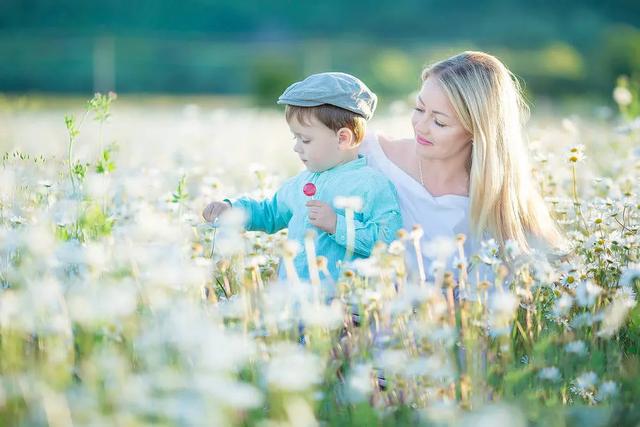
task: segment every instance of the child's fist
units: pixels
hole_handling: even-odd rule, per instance
[[[224,202],[214,201],[205,208],[202,213],[203,218],[208,222],[213,222],[216,218],[220,216],[220,214],[231,207],[228,202]]]
[[[331,206],[323,202],[316,200],[311,200],[306,203],[308,210],[308,216],[311,224],[331,234],[334,234],[336,230],[337,216],[335,212]]]

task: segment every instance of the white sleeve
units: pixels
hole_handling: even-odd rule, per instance
[[[374,156],[375,150],[375,146],[372,144],[379,144],[377,138],[377,134],[374,130],[368,129],[367,130],[364,137],[359,147],[359,153],[368,157]]]

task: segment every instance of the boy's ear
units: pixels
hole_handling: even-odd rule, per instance
[[[341,128],[337,131],[338,141],[338,146],[340,150],[345,150],[354,148],[357,145],[355,141],[355,137],[354,133],[351,129],[344,127],[346,128]]]

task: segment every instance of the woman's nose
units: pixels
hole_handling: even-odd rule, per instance
[[[423,117],[418,120],[414,122],[414,127],[416,131],[423,135],[427,134],[429,130],[429,122],[427,118]]]

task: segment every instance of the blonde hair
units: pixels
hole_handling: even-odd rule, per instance
[[[432,77],[438,81],[448,97],[462,124],[472,136],[473,144],[470,162],[470,226],[477,238],[486,230],[503,247],[507,240],[514,240],[523,251],[530,252],[532,239],[546,244],[548,249],[567,250],[564,238],[551,216],[542,198],[533,183],[522,128],[528,116],[529,110],[523,98],[518,80],[496,57],[485,53],[467,51],[427,67],[422,73],[422,80]]]
[[[309,125],[311,117],[314,117],[327,127],[335,132],[342,128],[348,128],[354,133],[354,141],[357,145],[363,140],[366,129],[366,120],[363,116],[342,108],[328,104],[322,104],[322,105],[310,107],[305,107],[290,105],[286,105],[285,116],[288,123],[295,117],[299,123]]]

